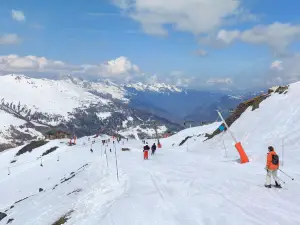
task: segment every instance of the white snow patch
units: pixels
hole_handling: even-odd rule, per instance
[[[106,119],[110,117],[111,116],[111,112],[103,112],[95,114],[97,115],[99,119]]]
[[[48,126],[35,122],[34,121],[30,121],[31,123],[38,127],[48,127]]]
[[[122,127],[125,128],[127,127],[128,121],[129,120],[125,120],[123,121],[122,122]]]
[[[9,114],[2,110],[0,110],[0,130],[5,130],[10,128],[10,126],[18,126],[22,125],[26,123],[27,122],[23,120],[13,116],[14,115]]]

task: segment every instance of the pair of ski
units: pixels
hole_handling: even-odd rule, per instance
[[[275,185],[271,185],[271,188],[268,188],[264,186],[266,185],[258,185],[259,187],[263,187],[266,189],[278,189],[281,190],[279,189],[285,190],[289,190],[285,187],[282,187],[280,188]]]

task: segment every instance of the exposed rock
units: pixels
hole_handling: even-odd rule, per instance
[[[269,94],[273,93],[286,94],[288,90],[289,86],[290,85],[285,85],[287,86],[276,86],[269,89],[268,92]]]
[[[7,149],[17,147],[17,145],[12,144],[14,143],[8,144],[4,143],[0,143],[0,152],[1,152]]]
[[[229,117],[225,120],[226,124],[230,127],[247,109],[248,108],[252,106],[252,111],[258,109],[261,102],[270,96],[269,94],[264,94],[262,95],[261,95],[246,101],[238,105],[238,106]],[[205,134],[205,138],[206,136],[207,138],[205,141],[210,139],[219,134],[222,132],[220,129],[216,129],[212,134]],[[224,123],[222,123],[222,126],[224,126],[226,132],[226,128]]]
[[[57,149],[59,148],[56,146],[57,147],[53,147],[49,149],[45,152],[41,155],[43,156],[47,155],[53,152]]]
[[[7,224],[9,224],[13,222],[14,220],[15,219],[11,218],[7,221]]]
[[[30,197],[31,197],[33,196],[30,196],[26,197],[15,202],[14,204],[20,203],[21,202],[29,198]]]
[[[64,215],[60,217],[57,221],[52,224],[53,225],[60,225],[64,224],[70,219],[70,215],[75,211],[72,210],[70,211]]]
[[[18,156],[27,152],[31,152],[34,149],[42,146],[48,143],[48,141],[41,140],[39,141],[33,141],[29,144],[24,147],[17,152],[16,156]]]
[[[39,192],[43,192],[44,190],[41,188],[39,188]]]
[[[7,214],[0,212],[0,221],[6,217],[7,215]]]
[[[183,145],[190,137],[191,139],[191,136],[187,136],[185,139],[180,142],[179,146]]]
[[[67,194],[68,195],[70,195],[74,193],[78,193],[82,191],[82,189],[77,189]]]

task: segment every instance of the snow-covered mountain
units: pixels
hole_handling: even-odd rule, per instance
[[[71,78],[56,80],[31,78],[21,75],[8,75],[6,76],[0,76],[1,89],[0,94],[1,103],[0,108],[0,150],[11,146],[15,146],[22,143],[26,140],[33,138],[41,138],[44,131],[55,128],[62,128],[79,136],[97,133],[98,131],[110,134],[113,132],[125,130],[127,135],[134,136],[138,135],[142,138],[148,135],[153,135],[153,132],[147,133],[151,127],[153,131],[153,122],[156,121],[160,124],[158,132],[163,133],[170,128],[175,130],[180,127],[164,119],[143,111],[131,108],[126,105],[125,90],[121,87],[117,86],[112,83],[98,83],[86,82],[75,78]]]
[[[144,91],[142,92],[148,91],[160,93],[177,92],[183,92],[183,89],[181,88],[179,88],[174,85],[170,85],[163,83],[156,83],[151,85],[147,84],[144,84],[139,82],[137,83],[124,85],[124,87],[129,88],[136,89],[134,90],[140,91]]]
[[[223,92],[214,92],[188,89],[162,83],[146,84],[141,83],[117,84],[107,79],[101,79],[96,82],[90,82],[69,76],[65,76],[60,79],[70,80],[77,85],[88,89],[93,93],[116,100],[120,101],[127,104],[132,108],[140,109],[165,118],[168,118],[173,121],[183,124],[183,121],[187,119],[192,119],[196,122],[211,121],[212,117],[216,117],[215,108],[225,109],[225,110],[229,111],[229,109],[236,106],[241,102],[254,94],[249,92],[245,95],[236,95],[238,96],[224,94]]]
[[[143,161],[142,150],[143,145],[141,141],[130,139],[120,143],[103,145],[100,142],[108,136],[96,138],[86,137],[79,139],[76,146],[66,146],[65,141],[51,141],[42,146],[21,154],[23,146],[0,153],[0,200],[0,225],[9,223],[17,225],[29,224],[36,225],[52,224],[79,225],[105,225],[109,224],[120,225],[142,224],[147,225],[217,224],[228,225],[236,224],[251,225],[277,224],[292,225],[300,224],[299,165],[300,115],[299,108],[300,83],[295,83],[286,88],[278,88],[268,96],[260,97],[244,103],[241,115],[231,124],[230,129],[243,146],[250,159],[249,163],[241,164],[231,136],[228,132],[217,134],[211,139],[204,142],[206,133],[210,134],[219,127],[220,123],[183,130],[168,138],[161,139],[162,147],[147,161]],[[278,170],[283,189],[264,188],[266,155],[269,144],[274,147],[280,158],[281,169],[295,180],[293,180]],[[126,147],[131,151],[120,151]],[[154,140],[147,140],[151,145]]]
[[[92,91],[98,92],[104,95],[110,96],[112,98],[116,100],[120,100],[124,102],[130,101],[131,97],[139,92],[149,92],[162,94],[166,94],[183,92],[183,89],[180,88],[173,85],[169,85],[164,83],[144,84],[139,82],[137,83],[122,84],[118,84],[108,79],[99,79],[93,82],[84,80],[67,75],[68,76],[60,76],[60,80],[68,80],[77,85]]]

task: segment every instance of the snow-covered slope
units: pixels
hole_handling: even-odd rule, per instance
[[[42,137],[42,134],[33,129],[32,124],[38,127],[47,126],[56,126],[73,118],[72,114],[75,110],[88,108],[93,104],[107,105],[110,104],[110,100],[96,96],[90,93],[85,89],[80,87],[69,80],[61,80],[37,79],[31,78],[21,75],[8,75],[4,76],[0,76],[0,81],[1,85],[0,94],[1,103],[0,108],[0,119],[1,123],[0,130],[0,144],[2,149],[6,148],[7,144],[13,146],[18,144],[15,139],[25,140],[31,137],[34,138]],[[27,126],[27,125],[30,120],[31,125]]]
[[[239,158],[230,135],[226,133],[204,142],[204,134],[211,132],[221,124],[218,123],[184,130],[168,138],[161,139],[162,146],[148,162],[142,159],[142,142],[138,140],[124,140],[114,146],[111,140],[107,146],[102,146],[100,137],[93,146],[87,137],[79,140],[76,146],[69,147],[59,142],[51,142],[31,152],[15,157],[18,148],[0,154],[0,211],[6,215],[0,224],[6,224],[9,219],[13,219],[12,224],[20,225],[27,224],[53,224],[66,214],[69,219],[65,224],[83,225],[87,224],[94,225],[130,225],[134,224],[153,225],[201,225],[214,224],[231,225],[235,224],[252,225],[278,224],[291,225],[300,224],[300,182],[299,165],[300,113],[298,109],[300,101],[300,83],[291,85],[287,94],[273,94],[260,104],[260,108],[254,111],[248,110],[231,126],[232,131],[242,144],[250,159],[248,164],[238,164]],[[267,189],[263,187],[265,180],[265,162],[268,145],[273,145],[283,163],[280,168],[296,179],[293,181],[279,171],[279,178],[286,181],[282,189]],[[39,159],[40,155],[48,149],[55,146],[59,147],[56,151]],[[117,179],[115,155],[115,148],[118,161],[119,182]],[[191,136],[183,145],[178,146],[187,136]],[[281,150],[282,138],[284,142],[284,156]],[[122,147],[130,148],[130,151],[120,151]],[[151,146],[155,140],[147,140]],[[14,159],[16,163],[9,163]],[[44,189],[39,193],[39,188]],[[43,167],[39,166],[42,161]]]
[[[8,75],[6,76],[0,76],[1,89],[0,90],[0,96],[4,101],[4,103],[12,103],[16,105],[20,102],[32,110],[32,112],[36,111],[51,114],[58,114],[67,117],[69,112],[76,108],[85,107],[92,103],[97,103],[101,101],[104,105],[110,102],[106,99],[102,99],[88,92],[84,89],[77,86],[71,82],[66,80],[58,80],[58,81],[46,79],[35,79],[20,75]]]

